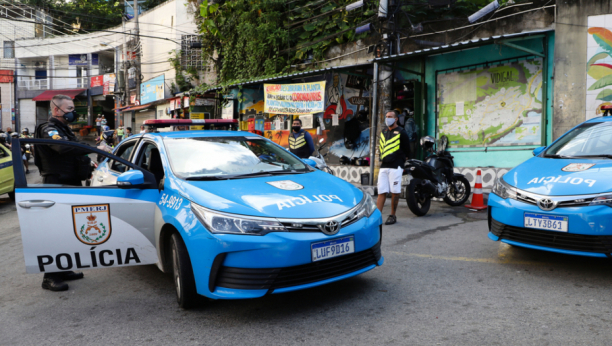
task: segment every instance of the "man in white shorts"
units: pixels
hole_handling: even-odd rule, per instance
[[[407,157],[410,157],[410,153],[409,138],[405,131],[397,125],[398,119],[398,114],[392,110],[386,112],[385,120],[387,127],[381,132],[379,144],[379,156],[381,160],[381,164],[378,176],[378,190],[377,207],[382,212],[387,197],[387,193],[391,193],[391,212],[384,225],[390,225],[396,223],[396,211],[401,191],[401,181],[403,172],[403,168]]]

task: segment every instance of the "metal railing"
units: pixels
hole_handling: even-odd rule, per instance
[[[69,77],[63,78],[53,78],[52,83],[50,79],[30,79],[18,78],[18,90],[37,90],[64,89],[85,88],[89,88],[89,82],[87,77]]]

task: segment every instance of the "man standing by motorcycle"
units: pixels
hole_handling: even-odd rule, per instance
[[[309,158],[313,154],[314,150],[314,144],[311,135],[305,130],[301,129],[302,123],[300,119],[294,119],[292,125],[292,131],[289,136],[289,148],[291,152],[300,158],[305,159]]]
[[[387,219],[385,225],[395,224],[397,220],[395,215],[401,191],[401,181],[406,158],[410,156],[409,138],[405,131],[398,126],[398,114],[393,110],[386,111],[385,120],[387,128],[382,130],[379,143],[379,153],[381,164],[378,176],[378,190],[377,207],[382,212],[387,197],[387,193],[391,193],[391,213]]]

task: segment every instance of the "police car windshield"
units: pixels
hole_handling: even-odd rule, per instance
[[[609,158],[612,153],[612,122],[600,122],[598,123],[586,123],[570,131],[557,142],[552,145],[545,153],[544,157],[557,158],[595,157],[600,157]]]
[[[301,173],[311,171],[305,163],[291,155],[288,151],[268,140],[258,138],[236,137],[219,137],[215,138],[163,138],[173,172],[178,178],[192,180],[204,180],[225,179],[263,175]]]

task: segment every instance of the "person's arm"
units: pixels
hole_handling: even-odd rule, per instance
[[[75,147],[68,146],[64,145],[48,145],[49,148],[61,155],[85,155],[91,153],[91,151]],[[63,140],[67,140],[61,137],[56,129],[51,127],[48,127],[42,131],[42,139]],[[84,144],[83,142],[78,144]]]
[[[309,147],[310,157],[313,154],[315,149],[312,137],[311,136],[306,130],[305,133],[305,139]]]

